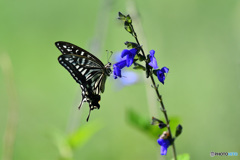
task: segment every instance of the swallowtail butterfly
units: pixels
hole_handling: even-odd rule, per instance
[[[59,63],[70,73],[77,83],[79,83],[82,90],[82,100],[79,107],[78,108],[80,109],[84,101],[89,103],[89,113],[87,118],[87,122],[88,121],[91,111],[92,110],[101,108],[100,107],[99,102],[101,98],[99,94],[104,92],[105,84],[107,76],[110,76],[111,72],[111,63],[109,62],[105,65],[96,57],[87,51],[73,44],[67,42],[59,41],[55,43],[56,47],[63,53],[58,58]]]

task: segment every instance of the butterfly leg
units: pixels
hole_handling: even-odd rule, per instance
[[[80,104],[78,108],[80,111],[80,109],[83,104],[83,102],[86,102],[86,98],[83,94],[82,97],[82,99]]]
[[[87,118],[86,121],[88,122],[90,115],[92,109],[89,109],[89,113]]]

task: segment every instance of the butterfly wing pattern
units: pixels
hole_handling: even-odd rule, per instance
[[[73,44],[67,42],[59,41],[55,43],[56,47],[63,53],[58,58],[59,63],[66,69],[68,70],[68,71],[75,80],[78,84],[79,83],[82,90],[82,99],[79,107],[78,108],[80,109],[84,101],[89,103],[89,113],[87,118],[87,122],[88,121],[91,111],[92,110],[101,108],[100,107],[99,102],[101,98],[100,93],[104,93],[105,84],[107,76],[110,76],[111,72],[112,72],[110,68],[111,67],[111,63],[109,63],[105,65],[96,57],[87,51]]]

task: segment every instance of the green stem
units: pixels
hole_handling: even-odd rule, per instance
[[[168,130],[170,137],[171,140],[173,137],[171,131],[168,117],[167,112],[163,103],[162,97],[159,92],[158,89],[158,87],[156,87],[155,81],[152,74],[150,75],[153,86],[153,87],[155,90],[161,106],[160,110],[163,112],[167,125]],[[172,142],[172,146],[174,158],[174,160],[177,160],[176,154],[176,150],[174,142]]]
[[[174,138],[173,137],[171,131],[168,117],[167,112],[163,103],[162,97],[159,92],[158,87],[156,87],[156,85],[155,81],[153,77],[153,74],[150,74],[151,82],[152,80],[153,87],[156,93],[161,106],[160,109],[163,113],[166,121],[169,134],[171,140],[172,139]],[[136,32],[135,32],[133,27],[132,24],[130,26],[133,32],[133,34],[132,34],[134,37],[138,45],[140,46],[139,40],[138,40]],[[174,141],[172,142],[172,146],[173,152],[174,160],[177,160],[176,148],[175,147]],[[144,57],[146,57],[143,49],[142,48],[141,46],[141,51]],[[147,65],[148,65],[146,61],[145,59],[146,66]]]

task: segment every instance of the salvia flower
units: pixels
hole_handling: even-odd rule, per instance
[[[150,57],[150,62],[148,64],[155,69],[159,68],[158,67],[156,59],[154,56],[155,52],[156,51],[152,50],[150,52],[149,59]]]
[[[166,155],[167,154],[167,150],[170,145],[171,144],[169,138],[168,140],[169,133],[165,131],[164,133],[163,131],[163,133],[159,138],[157,141],[158,143],[161,147],[161,155]]]
[[[136,48],[134,48],[129,50],[125,49],[123,50],[121,55],[122,59],[124,57],[126,57],[126,66],[129,67],[131,66],[134,60],[134,58],[138,51]]]
[[[159,81],[163,84],[164,84],[165,77],[165,73],[168,73],[169,71],[170,70],[166,67],[161,68],[163,69],[157,70],[157,73],[156,73]]]
[[[125,67],[126,65],[127,67],[127,61],[125,60],[121,60],[123,61],[118,62],[113,65],[113,69],[114,79],[118,79],[116,78],[119,77],[121,78],[122,77],[121,73],[121,69]]]

